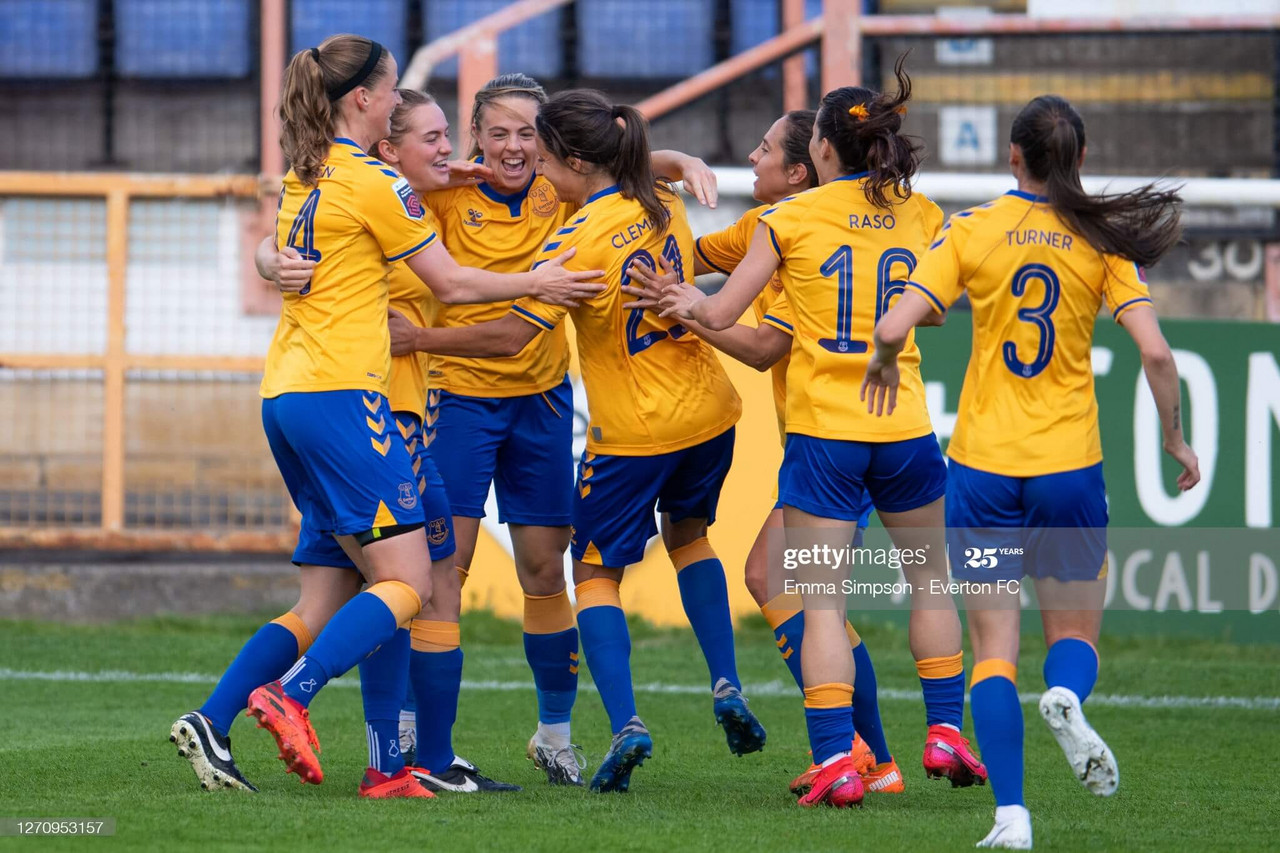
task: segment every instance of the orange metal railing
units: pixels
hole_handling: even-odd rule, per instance
[[[974,37],[1006,35],[1162,32],[1256,32],[1280,29],[1280,15],[1239,15],[1143,18],[1035,18],[1024,15],[1002,14],[957,17],[934,15],[863,15],[860,0],[825,0],[822,15],[794,24],[797,5],[803,14],[803,3],[786,0],[783,31],[777,36],[658,93],[636,106],[651,120],[674,111],[754,71],[816,43],[821,43],[821,78],[823,91],[861,83],[862,42],[865,37],[906,36]],[[804,92],[803,60],[797,57],[784,62],[784,110],[799,109],[810,105]]]
[[[47,528],[17,527],[0,528],[0,544],[9,547],[90,545],[101,547],[278,550],[290,546],[292,533],[284,524],[277,530],[233,530],[217,536],[204,531],[150,531],[125,528],[126,376],[131,371],[181,371],[202,374],[256,374],[262,370],[261,357],[142,353],[130,352],[126,340],[126,278],[129,255],[130,203],[137,199],[259,199],[263,194],[258,177],[247,175],[213,176],[156,176],[121,174],[0,172],[0,198],[53,197],[105,200],[106,320],[105,345],[101,351],[82,354],[60,353],[0,352],[0,368],[41,371],[89,370],[102,373],[101,456],[101,510],[98,528],[69,529],[55,525]]]

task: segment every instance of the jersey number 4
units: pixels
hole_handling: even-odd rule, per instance
[[[303,203],[290,228],[285,246],[296,249],[303,260],[318,262],[322,257],[320,251],[314,248],[315,236],[315,218],[321,190],[317,188],[312,190]],[[299,293],[300,297],[308,295],[311,290],[311,280]]]
[[[675,324],[665,330],[659,329],[640,334],[639,330],[645,309],[636,307],[629,312],[626,323],[626,338],[629,355],[634,356],[646,350],[654,344],[669,337],[677,340],[688,331],[681,325]],[[684,270],[682,254],[676,239],[673,235],[669,235],[663,249],[662,256],[676,273],[680,280],[684,281]],[[633,263],[640,263],[656,271],[658,267],[651,253],[647,250],[641,249],[630,254],[623,263],[620,283],[623,287],[630,283],[629,270]]]
[[[1034,263],[1024,265],[1015,272],[1011,286],[1012,295],[1019,298],[1025,295],[1029,283],[1038,279],[1044,286],[1044,298],[1039,305],[1028,308],[1020,308],[1017,312],[1018,320],[1035,325],[1040,333],[1034,360],[1028,364],[1018,358],[1017,345],[1012,341],[1004,341],[1002,351],[1004,362],[1010,371],[1021,378],[1032,378],[1042,372],[1052,359],[1055,343],[1055,328],[1052,321],[1052,314],[1058,305],[1061,291],[1059,279],[1054,270],[1043,264]]]
[[[843,353],[866,353],[869,348],[868,341],[852,339],[854,299],[853,247],[845,245],[837,249],[820,267],[820,273],[825,277],[835,276],[837,280],[837,320],[834,338],[819,338],[819,345],[830,352]],[[905,290],[902,280],[895,281],[892,277],[895,264],[905,265],[907,278],[914,271],[917,261],[915,255],[907,249],[895,247],[886,250],[881,256],[877,265],[877,287],[874,322],[878,322],[883,313],[888,310],[890,301]]]

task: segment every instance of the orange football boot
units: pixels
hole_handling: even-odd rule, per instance
[[[949,778],[953,787],[963,787],[986,784],[988,776],[985,766],[969,747],[969,742],[954,728],[944,725],[929,726],[922,762],[928,778]]]
[[[359,787],[359,796],[364,798],[379,799],[404,798],[420,798],[433,799],[435,795],[423,787],[416,777],[412,775],[408,767],[403,768],[391,776],[387,776],[371,767],[367,767]]]
[[[276,741],[280,751],[278,757],[286,763],[287,773],[296,773],[302,783],[320,784],[323,780],[323,772],[316,754],[321,750],[306,709],[285,694],[279,680],[255,689],[250,695],[245,716],[256,718],[258,727],[267,729]]]
[[[875,764],[875,758],[873,752],[860,735],[855,733],[851,746],[850,758],[854,765],[855,770],[861,775],[866,774]],[[822,768],[818,765],[812,763],[808,769],[791,781],[790,788],[791,792],[798,796],[805,794],[812,786],[813,780]]]
[[[891,759],[887,762],[876,765],[861,774],[865,790],[869,792],[880,793],[903,793],[905,789],[903,776],[895,760]]]
[[[798,804],[804,807],[812,807],[823,804],[838,808],[845,808],[861,805],[864,795],[863,783],[850,758],[846,756],[826,767],[822,767],[814,778],[810,790],[798,799]]]

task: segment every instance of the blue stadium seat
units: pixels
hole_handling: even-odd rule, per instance
[[[82,78],[92,76],[96,71],[98,63],[97,16],[97,0],[27,0],[23,2],[0,2],[0,77],[39,78]]]
[[[731,0],[731,52],[736,55],[777,35],[781,30],[781,9],[780,0]],[[805,0],[805,20],[814,18],[822,13],[822,0]],[[808,50],[804,52],[806,60],[806,73],[812,77],[816,72],[817,50]],[[766,69],[767,76],[776,76],[776,69]]]
[[[115,0],[116,48],[116,69],[122,76],[148,78],[239,78],[248,76],[251,70],[251,54],[257,50],[251,36],[251,11],[249,0]]]
[[[532,19],[501,34],[498,43],[498,67],[500,73],[523,72],[537,78],[552,78],[560,75],[563,68],[562,29],[563,11],[558,9]],[[430,41],[439,38],[510,4],[511,0],[421,0],[426,39]],[[451,79],[457,76],[457,61],[451,59],[432,70],[432,77]]]
[[[579,71],[585,76],[601,78],[669,78],[689,76],[710,66],[714,59],[714,0],[648,0],[641,4],[630,0],[579,0],[577,6]]]
[[[409,0],[294,0],[290,1],[291,51],[295,52],[310,47],[319,45],[325,38],[338,33],[350,33],[373,39],[392,52],[402,73],[411,58],[408,52],[407,37]]]

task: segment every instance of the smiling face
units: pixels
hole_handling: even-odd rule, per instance
[[[407,120],[407,130],[395,144],[389,139],[382,140],[378,145],[379,158],[398,169],[417,193],[424,193],[445,187],[449,181],[448,160],[453,151],[448,138],[448,123],[439,105],[433,102],[411,108]]]
[[[511,95],[496,99],[482,108],[476,117],[472,132],[476,139],[485,164],[493,170],[495,176],[489,184],[504,194],[514,193],[524,188],[532,178],[538,154],[536,142],[535,120],[538,104],[534,98],[518,95]]]

